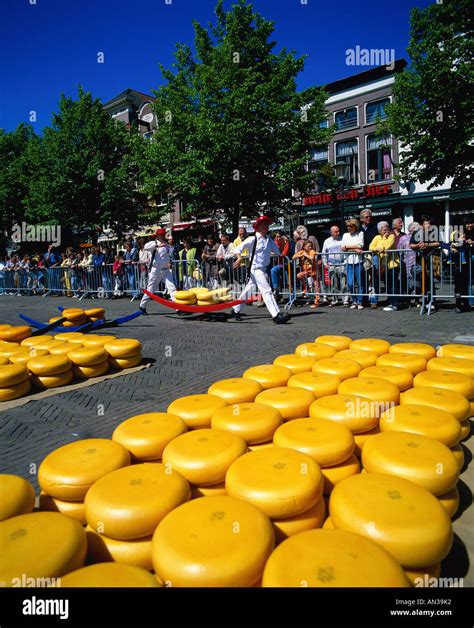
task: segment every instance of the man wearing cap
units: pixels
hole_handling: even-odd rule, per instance
[[[152,257],[149,267],[149,273],[147,286],[147,290],[153,293],[162,281],[164,282],[172,300],[174,301],[174,295],[176,288],[170,268],[171,263],[170,252],[170,246],[166,241],[165,237],[166,231],[164,228],[158,228],[155,233],[155,239],[145,244],[144,249],[150,252]],[[147,314],[145,305],[150,299],[149,295],[144,294],[140,304],[139,308],[143,314]]]
[[[271,288],[265,271],[270,264],[272,254],[280,256],[280,251],[277,245],[268,234],[270,225],[274,221],[267,216],[260,216],[254,223],[255,235],[247,238],[233,250],[237,258],[234,264],[234,269],[240,266],[243,253],[246,252],[250,258],[250,264],[248,281],[239,299],[243,301],[251,297],[255,287],[259,289],[265,304],[276,324],[286,323],[290,318],[289,314],[280,312]],[[240,310],[242,305],[238,305],[233,308],[233,316],[236,321],[241,321]]]

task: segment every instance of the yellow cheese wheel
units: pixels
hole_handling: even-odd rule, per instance
[[[220,299],[216,299],[202,300],[198,299],[196,303],[198,305],[202,306],[206,306],[216,304],[221,302],[221,300]],[[192,303],[185,301],[187,302],[183,302],[183,304],[187,304],[188,305],[192,304]],[[175,301],[178,302],[179,304],[179,301]]]
[[[189,300],[184,300],[176,298],[174,300],[176,303],[186,305],[192,305],[196,304],[196,295],[193,295],[193,298],[187,299]],[[207,305],[208,305],[207,301],[206,304]]]
[[[116,336],[108,335],[101,336],[97,335],[88,334],[83,337],[82,342],[83,347],[102,347],[109,342],[116,340]]]
[[[12,326],[9,324],[1,324],[0,327],[0,331],[3,330],[10,328]]]
[[[175,299],[185,301],[192,301],[196,299],[196,296],[194,292],[188,291],[176,291],[174,297],[175,295]]]
[[[413,585],[418,587],[422,586],[423,587],[430,586],[430,578],[439,578],[441,571],[441,563],[436,563],[438,564],[417,569],[403,569],[408,579]],[[433,584],[437,585],[436,581],[433,581]]]
[[[304,372],[293,375],[288,382],[288,387],[293,388],[302,388],[311,391],[317,399],[322,397],[336,393],[341,380],[340,380],[335,376],[322,373]]]
[[[278,366],[265,364],[249,368],[243,373],[243,378],[255,380],[261,385],[263,389],[268,389],[278,387],[286,386],[288,381],[292,375],[292,372],[287,368]]]
[[[28,379],[28,370],[25,365],[21,364],[10,364],[8,365],[0,366],[0,387],[4,388],[16,385],[21,383]]]
[[[43,375],[47,376],[52,375],[58,375],[66,372],[70,370],[72,365],[70,359],[66,356],[47,355],[29,359],[27,366],[30,372],[36,375]]]
[[[0,388],[0,401],[10,401],[19,398],[28,394],[31,390],[31,384],[29,380],[25,380],[24,382],[10,386]]]
[[[464,449],[462,445],[458,444],[450,449],[450,450],[454,456],[458,465],[459,470],[463,469],[465,458]]]
[[[429,370],[420,373],[414,378],[413,383],[414,387],[425,387],[440,388],[459,393],[469,399],[472,395],[474,388],[474,380],[470,377],[460,373],[449,371],[443,371]]]
[[[297,346],[295,350],[295,354],[300,355],[304,357],[311,357],[317,360],[325,358],[333,357],[337,350],[336,348],[330,345],[326,345],[321,343],[311,342],[307,343],[303,343]]]
[[[188,431],[185,424],[177,415],[157,412],[137,415],[126,420],[116,427],[111,439],[119,443],[129,451],[135,460],[157,460],[161,459],[165,446],[176,437]]]
[[[105,317],[89,317],[89,319],[91,322],[95,322],[101,320],[105,319],[103,318]]]
[[[448,447],[436,440],[417,434],[409,434],[402,432],[382,432],[365,444],[362,454],[362,462],[366,471],[370,473],[394,475],[409,480],[436,495],[445,493],[455,486],[459,476],[459,470],[457,462]]]
[[[63,341],[57,341],[49,337],[44,339],[45,340],[41,343],[37,343],[34,347],[34,349],[38,351],[43,350],[47,350],[49,354],[53,348],[61,347],[65,344],[68,344]]]
[[[27,348],[32,347],[38,344],[41,344],[48,340],[52,341],[54,340],[52,336],[47,336],[44,335],[40,336],[33,336],[26,338],[25,339],[21,341],[20,346],[27,347]]]
[[[316,338],[314,342],[329,345],[333,347],[338,351],[348,349],[353,339],[347,336],[335,335],[324,335]]]
[[[83,316],[80,318],[78,318],[74,320],[67,320],[62,323],[61,327],[67,328],[68,327],[73,327],[85,325],[89,320],[87,317]]]
[[[68,319],[73,321],[79,318],[83,318],[85,315],[84,309],[80,308],[65,308],[62,312],[62,316]]]
[[[125,358],[114,358],[109,356],[108,360],[111,367],[117,369],[121,369],[132,368],[138,366],[142,363],[143,358],[141,352],[139,354]]]
[[[436,353],[435,348],[428,344],[422,343],[396,343],[390,346],[389,353],[397,353],[412,354],[417,355],[422,357],[426,360],[430,360],[431,358],[435,357]]]
[[[135,339],[127,338],[119,338],[105,344],[104,348],[111,357],[118,358],[127,358],[136,355],[141,352],[142,348],[141,342]]]
[[[26,366],[29,360],[33,357],[39,357],[44,356],[49,354],[48,350],[42,349],[38,349],[33,347],[28,350],[24,352],[15,353],[15,354],[11,356],[10,361],[13,364],[18,364]]]
[[[55,355],[65,355],[74,348],[77,348],[77,344],[75,345],[71,343],[67,343],[62,341],[53,341],[47,345],[49,348],[40,350],[35,346],[35,352],[43,351],[47,351],[44,355],[48,354]],[[38,353],[35,355],[43,355]]]
[[[241,378],[231,378],[218,381],[209,387],[208,394],[214,395],[223,399],[229,404],[237,404],[249,402],[253,402],[258,393],[262,391],[262,386],[257,382],[253,380]]]
[[[31,383],[35,388],[40,389],[49,389],[63,386],[67,385],[71,383],[73,379],[73,372],[74,371],[70,370],[66,372],[56,375],[42,376],[38,376],[31,373],[30,379]]]
[[[73,343],[77,343],[81,344],[82,340],[85,335],[83,332],[68,332],[64,331],[66,332],[61,332],[55,335],[54,334],[54,339],[59,341]]]
[[[217,429],[199,429],[188,432],[177,437],[166,446],[163,452],[163,463],[186,478],[190,483],[201,486],[217,484],[224,481],[227,470],[236,459],[247,451],[245,439],[229,432]]]
[[[329,495],[337,484],[348,477],[360,473],[360,465],[356,456],[353,453],[348,459],[334,466],[321,468],[324,479],[323,495]]]
[[[86,530],[87,543],[88,547],[87,552],[87,563],[92,564],[106,562],[113,562],[135,566],[150,571],[153,569],[152,560],[152,536],[127,541],[114,539],[106,536],[99,533],[87,525]]]
[[[32,332],[31,327],[27,326],[11,326],[0,330],[0,340],[8,342],[20,342],[27,337],[31,336]]]
[[[394,404],[398,404],[400,397],[400,392],[398,387],[394,384],[386,380],[380,378],[364,377],[355,377],[347,379],[341,383],[338,389],[338,394],[351,394],[369,399],[380,404],[384,411]]]
[[[181,397],[175,400],[168,406],[167,411],[168,413],[176,415],[182,419],[188,428],[193,429],[208,427],[211,425],[212,416],[219,410],[223,408],[227,405],[225,401],[219,397],[207,394],[199,394]]]
[[[203,287],[197,287],[189,289],[189,292],[196,294],[196,295],[201,294],[206,294],[210,292],[211,291],[207,288]]]
[[[130,456],[127,450],[120,444],[106,439],[86,439],[67,444],[48,454],[41,464],[38,471],[38,482],[44,493],[65,501],[82,501],[90,487],[102,476],[116,469],[130,464]]]
[[[195,499],[177,508],[161,521],[153,536],[152,549],[154,570],[161,580],[173,587],[193,586],[212,587],[251,587],[260,579],[266,562],[274,546],[274,534],[272,524],[268,518],[260,509],[245,501],[228,496],[218,496]]]
[[[313,506],[321,498],[323,487],[323,479],[319,465],[315,463],[313,459],[303,453],[288,448],[278,447],[273,447],[256,451],[252,451],[238,458],[229,468],[226,475],[226,490],[228,495],[249,501],[258,507],[270,517],[280,519],[294,516],[304,512]]]
[[[217,484],[209,486],[191,486],[191,499],[194,499],[202,497],[212,497],[224,495],[228,495],[225,488],[225,481]]]
[[[248,447],[249,451],[258,451],[262,449],[266,449],[274,446],[273,441],[269,442],[268,442],[257,444],[249,444]]]
[[[79,521],[82,525],[86,524],[84,505],[83,501],[70,502],[51,497],[43,492],[41,492],[39,499],[39,511],[54,511],[73,518]]]
[[[334,357],[337,358],[350,359],[354,360],[360,364],[361,368],[365,369],[365,368],[373,366],[376,364],[377,354],[371,351],[364,351],[360,349],[348,349],[337,352]]]
[[[273,441],[277,447],[283,447],[297,450],[309,456],[322,467],[333,466],[338,464],[350,457],[354,449],[354,439],[352,433],[344,426],[334,421],[323,419],[306,418],[293,420],[279,427],[275,433]]]
[[[470,435],[471,425],[469,419],[465,420],[460,423],[461,431],[460,438],[459,440],[463,441]]]
[[[274,361],[274,365],[281,366],[287,368],[294,374],[307,372],[311,372],[313,364],[316,362],[316,358],[309,356],[304,356],[300,354],[285,354],[277,357]]]
[[[287,539],[274,550],[265,567],[262,583],[262,587],[409,587],[409,582],[403,570],[392,556],[376,543],[360,536],[339,530],[319,529],[305,531]]]
[[[313,393],[305,389],[284,387],[279,387],[266,390],[258,394],[254,402],[268,405],[279,411],[284,421],[308,416],[309,408],[315,397]]]
[[[54,316],[56,317],[51,317],[48,319],[48,323],[52,323],[57,321],[64,317],[61,316]],[[61,323],[60,327],[64,326]]]
[[[272,521],[274,528],[276,545],[282,542],[286,539],[307,530],[321,528],[326,515],[326,507],[324,499],[320,498],[313,507],[305,512],[295,516],[284,519],[273,519]]]
[[[21,346],[15,343],[5,343],[0,346],[0,357],[5,358],[9,358],[14,355],[20,353],[24,353],[24,347]]]
[[[0,521],[23,514],[32,512],[35,502],[35,493],[31,484],[26,480],[19,476],[11,474],[0,474],[0,493],[1,497],[0,504]]]
[[[438,356],[443,357],[452,357],[457,358],[474,360],[474,345],[454,344],[447,344],[441,346],[438,351]]]
[[[375,435],[380,433],[380,430],[378,424],[373,429],[363,433],[354,433],[354,440],[355,444],[354,453],[356,457],[360,458],[362,454],[363,448],[366,442],[367,442]]]
[[[459,493],[457,486],[454,486],[451,490],[441,495],[437,496],[442,506],[444,507],[450,518],[454,517],[459,507],[460,498]]]
[[[438,388],[424,387],[420,386],[401,393],[400,400],[400,405],[411,404],[425,405],[444,410],[450,413],[461,422],[469,416],[470,408],[470,402],[463,396],[458,393]]]
[[[6,365],[11,363],[11,362],[8,358],[2,357],[0,357],[0,365]]]
[[[84,314],[89,317],[99,318],[103,318],[105,315],[105,309],[100,307],[96,307],[94,308],[89,308],[85,310],[84,309]]]
[[[312,370],[313,373],[323,373],[335,376],[342,381],[352,377],[357,377],[359,373],[362,369],[359,363],[354,360],[346,358],[326,358],[318,361],[314,363]]]
[[[380,418],[380,430],[383,432],[406,432],[421,435],[438,441],[449,447],[454,446],[459,440],[461,436],[461,423],[451,414],[443,410],[427,406],[406,404],[391,408],[382,414]]]
[[[426,359],[418,355],[405,353],[391,353],[378,356],[376,364],[378,366],[391,366],[405,369],[409,371],[414,375],[425,370],[427,363]]]
[[[145,537],[151,535],[160,521],[172,510],[190,498],[190,486],[182,475],[160,463],[144,463],[118,469],[103,476],[92,485],[85,498],[85,510],[87,523],[98,532],[115,539],[126,540]]]
[[[257,403],[241,403],[225,407],[219,410],[212,416],[211,424],[211,428],[227,431],[237,435],[244,439],[249,444],[253,444],[264,443],[271,440],[275,431],[282,423],[282,417],[279,411],[265,404]]]
[[[330,516],[328,517],[327,517],[323,524],[322,528],[325,529],[335,529]]]
[[[102,363],[107,360],[108,354],[102,347],[89,348],[81,347],[76,349],[75,349],[68,353],[68,357],[73,364],[80,366],[91,366]]]
[[[42,583],[44,578],[61,578],[61,585],[63,575],[83,565],[86,553],[86,536],[80,522],[59,513],[49,512],[35,512],[10,518],[0,523],[0,546],[2,550],[2,559],[0,563],[0,580],[8,587],[25,585],[20,583],[27,578],[41,579]]]
[[[160,583],[153,574],[146,570],[132,565],[115,562],[106,562],[90,565],[69,573],[61,579],[61,586],[67,588],[113,587],[120,588],[138,587],[140,588],[161,587]]]
[[[363,338],[361,339],[353,340],[350,345],[350,349],[355,349],[359,350],[370,351],[374,353],[379,356],[388,353],[390,348],[390,343],[386,340],[374,338]]]
[[[93,365],[89,366],[79,366],[73,365],[72,370],[74,377],[81,379],[85,379],[97,377],[101,376],[107,373],[110,367],[109,361],[105,359],[105,361],[98,364]]]
[[[407,389],[412,387],[413,381],[413,374],[406,369],[398,367],[388,366],[373,366],[368,368],[363,369],[359,375],[359,377],[371,378],[379,378],[387,381],[393,384],[401,391],[407,390]]]
[[[316,419],[327,419],[335,422],[347,428],[354,434],[370,430],[378,424],[378,420],[379,404],[371,402],[372,401],[355,395],[345,394],[334,394],[316,400],[310,407],[309,416]]]
[[[440,562],[448,553],[452,542],[452,529],[449,517],[437,498],[425,489],[403,478],[385,474],[365,473],[351,476],[338,484],[331,493],[329,505],[330,516],[336,528],[357,534],[373,540],[385,549],[404,567],[415,568]]]
[[[439,371],[448,371],[455,372],[466,375],[474,379],[474,359],[447,357],[437,357],[430,360],[427,364],[427,370],[432,371],[432,370]]]

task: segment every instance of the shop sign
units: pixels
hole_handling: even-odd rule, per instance
[[[348,200],[354,200],[366,198],[372,198],[392,193],[392,186],[388,184],[376,185],[375,183],[370,185],[366,185],[361,188],[353,188],[349,190],[341,192],[338,192],[334,195],[337,201]],[[333,195],[328,193],[320,193],[315,195],[305,196],[303,199],[303,205],[331,204],[333,201]]]

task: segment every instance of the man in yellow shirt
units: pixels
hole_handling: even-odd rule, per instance
[[[386,253],[391,249],[395,249],[395,234],[391,233],[388,222],[383,221],[378,223],[377,227],[379,232],[372,240],[369,246],[369,250],[373,251],[377,256],[378,262],[378,271],[380,275],[385,274],[385,279],[386,291],[388,295],[388,305],[382,309],[385,311],[394,311],[398,310],[399,297],[397,296],[401,291],[399,268],[400,264],[400,259],[398,253]]]

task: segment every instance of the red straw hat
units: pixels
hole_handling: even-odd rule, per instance
[[[262,215],[257,218],[253,225],[255,231],[256,230],[262,225],[265,224],[271,225],[274,221],[274,220],[268,216]]]
[[[166,229],[164,228],[159,228],[155,231],[155,235],[165,235],[166,233]]]

